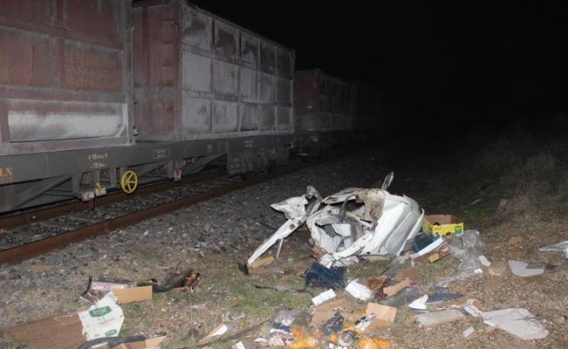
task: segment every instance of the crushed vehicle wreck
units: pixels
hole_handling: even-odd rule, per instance
[[[312,243],[321,250],[320,263],[328,267],[349,265],[357,262],[359,256],[381,255],[386,256],[398,256],[403,250],[407,241],[412,240],[421,229],[424,210],[420,208],[416,201],[406,196],[395,195],[388,192],[387,189],[393,177],[392,173],[386,177],[382,188],[347,188],[323,199],[314,187],[308,186],[306,193],[299,197],[292,197],[282,202],[271,205],[275,210],[285,213],[287,220],[277,231],[260,245],[246,262],[249,266],[278,241],[280,245],[284,239],[305,223],[310,231]]]

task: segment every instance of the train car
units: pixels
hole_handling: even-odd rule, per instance
[[[288,145],[294,132],[292,102],[294,59],[293,51],[192,5],[185,1],[143,1],[134,3],[133,13],[134,39],[134,62],[135,120],[139,141],[170,141],[183,142],[199,140],[226,140],[227,170],[231,174],[255,171],[266,167],[271,162],[287,162]]]
[[[0,215],[67,199],[90,201],[115,189],[133,194],[139,184],[167,180],[179,180],[184,175],[200,171],[212,162],[222,164],[230,175],[261,171],[288,162],[291,154],[320,155],[337,147],[358,142],[380,126],[380,114],[375,110],[379,99],[375,91],[359,83],[344,81],[318,70],[294,72],[295,55],[294,51],[203,10],[184,0],[2,0],[0,4],[0,191]]]
[[[199,171],[212,161],[223,159],[230,174],[258,171],[270,165],[286,163],[293,134],[292,91],[294,52],[253,33],[182,1],[64,0],[5,0],[0,3],[0,161],[0,214],[68,199],[91,201],[111,190],[135,191],[139,183],[180,179],[182,175]]]
[[[295,145],[296,152],[305,156],[319,156],[327,153],[336,148],[351,146],[355,143],[367,142],[380,133],[384,115],[380,109],[381,94],[373,88],[358,81],[350,81],[335,77],[319,69],[296,71],[294,81],[294,113],[296,134]]]
[[[80,192],[82,178],[76,174],[91,172],[99,166],[103,169],[108,153],[88,150],[112,146],[127,147],[135,144],[131,128],[132,112],[131,75],[130,2],[118,0],[59,1],[55,0],[4,0],[0,5],[0,213],[33,204],[40,204]]]

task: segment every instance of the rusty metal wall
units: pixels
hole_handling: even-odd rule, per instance
[[[4,155],[129,144],[131,143],[131,54],[131,44],[128,30],[130,21],[130,1],[114,0],[1,0],[0,8],[0,155]]]
[[[334,77],[318,69],[299,71],[295,72],[294,89],[294,105],[296,129],[307,131],[318,131],[349,130],[353,128],[353,124],[355,109],[355,96],[352,82],[345,81]]]
[[[136,126],[140,131],[139,140],[169,141],[228,138],[247,136],[293,133],[292,92],[293,84],[294,52],[243,28],[193,6],[189,6],[186,1],[171,0],[134,4],[133,21],[135,29],[134,60],[135,74]]]

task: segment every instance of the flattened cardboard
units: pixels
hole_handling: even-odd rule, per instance
[[[340,298],[331,300],[320,305],[315,308],[310,325],[314,326],[318,326],[322,324],[329,319],[333,317],[337,309],[341,309],[345,308],[347,304],[347,300],[344,298]]]
[[[6,338],[12,341],[28,345],[28,349],[75,349],[88,340],[82,333],[83,329],[81,321],[78,314],[74,314],[62,315],[40,319],[6,328],[0,330]],[[113,291],[121,304],[152,299],[152,290],[151,286],[144,286],[125,289],[114,289]],[[139,349],[152,348],[158,346],[164,339],[164,337],[156,337],[143,342],[129,343],[127,348],[134,349]]]
[[[86,337],[81,334],[82,330],[82,324],[77,314],[72,314],[46,318],[26,323],[3,329],[1,331],[9,340],[27,345],[27,349],[76,349],[82,344],[87,341]],[[125,348],[130,349],[150,349],[158,347],[161,343],[165,341],[166,336],[160,336],[142,341],[124,344]]]
[[[397,309],[396,307],[387,306],[375,303],[368,303],[366,313],[368,315],[374,314],[376,317],[372,324],[372,325],[383,326],[389,327],[394,322],[396,317]]]
[[[113,289],[113,292],[117,298],[117,304],[124,304],[141,301],[152,300],[152,286],[141,286],[137,287],[118,289]]]
[[[156,337],[137,342],[129,343],[125,346],[129,349],[152,349],[158,347],[165,340],[166,336],[159,336],[161,337]]]
[[[446,310],[435,312],[421,314],[417,316],[417,321],[423,326],[427,327],[455,321],[461,319],[465,318],[465,315],[460,310],[453,309]]]
[[[15,342],[22,343],[28,345],[30,349],[76,349],[87,340],[82,334],[82,325],[78,315],[74,314],[46,318],[26,323],[3,329],[1,330],[7,338]]]
[[[54,268],[53,267],[52,265],[35,265],[35,264],[31,266],[30,269],[32,273],[40,273],[48,271]]]
[[[249,266],[250,269],[256,269],[269,264],[275,261],[275,258],[272,256],[267,256],[257,260],[250,265]]]
[[[388,286],[383,288],[383,292],[387,297],[391,297],[399,292],[403,289],[411,286],[411,282],[409,279],[405,279],[405,280],[396,284],[392,286]]]

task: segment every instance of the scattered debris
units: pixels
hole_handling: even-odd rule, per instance
[[[452,282],[466,279],[474,275],[483,273],[481,268],[482,264],[480,257],[483,253],[484,245],[483,241],[481,240],[479,231],[475,230],[465,230],[462,234],[454,236],[450,241],[451,253],[454,257],[459,258],[461,261],[458,272],[454,275],[443,280],[438,283],[439,286],[445,286]]]
[[[175,272],[167,276],[165,281],[162,284],[153,278],[137,283],[138,286],[152,286],[152,291],[158,293],[172,291],[182,294],[192,293],[200,283],[200,273],[190,268],[178,273],[177,268]]]
[[[357,256],[380,255],[399,255],[405,246],[420,230],[424,213],[413,199],[403,196],[393,195],[384,189],[373,188],[369,189],[355,188],[347,188],[322,200],[320,195],[314,187],[308,186],[306,193],[299,197],[293,197],[271,206],[276,210],[284,213],[287,220],[277,231],[257,248],[246,263],[251,265],[276,242],[281,241],[305,223],[310,231],[312,241],[320,250],[319,262],[327,267],[336,266],[345,266],[359,262]],[[388,175],[384,183],[392,182],[392,175]],[[321,204],[326,205],[320,209]]]
[[[428,300],[429,296],[427,295],[423,295],[423,296],[415,300],[411,303],[408,306],[413,309],[420,310],[425,310],[427,309],[427,305],[426,304]]]
[[[487,312],[482,312],[481,315],[485,322],[490,325],[501,329],[523,340],[529,340],[545,338],[548,334],[548,332],[541,323],[537,320],[535,316],[526,309],[522,308],[510,308],[506,309]]]
[[[91,277],[89,277],[88,285],[85,291],[81,294],[81,298],[91,303],[95,303],[100,300],[111,291],[113,292],[117,299],[117,303],[122,304],[148,300],[152,299],[152,286],[136,286],[136,282],[126,280],[122,280],[107,278],[102,278],[95,280]]]
[[[246,347],[242,341],[240,341],[238,342],[231,347],[234,349],[246,349]]]
[[[198,345],[202,345],[210,342],[213,338],[221,336],[227,332],[229,327],[224,324],[220,324],[222,325],[219,325],[208,334],[204,337],[198,341]]]
[[[305,286],[311,286],[335,289],[336,290],[345,288],[346,276],[347,267],[336,267],[328,268],[318,263],[313,263],[310,267],[306,272],[305,277]]]
[[[156,348],[165,338],[165,334],[161,333],[151,336],[118,337],[124,318],[124,314],[118,303],[118,298],[112,290],[88,309],[75,313],[50,317],[37,320],[2,329],[5,336],[11,340],[26,344],[33,348],[52,349],[67,349],[82,348],[86,349],[104,343],[130,343],[140,349],[149,348]]]
[[[463,336],[464,338],[468,338],[472,336],[475,332],[475,329],[471,326],[464,330],[463,332]]]
[[[120,332],[124,318],[123,312],[121,308],[117,303],[117,298],[112,291],[105,295],[102,299],[98,301],[87,310],[77,313],[82,324],[82,333],[86,336],[87,340],[90,340],[104,337],[117,336]]]
[[[248,267],[251,269],[256,269],[274,262],[275,258],[272,256],[267,256],[263,258],[257,260]]]
[[[441,311],[434,312],[424,313],[417,316],[417,320],[420,324],[422,326],[428,327],[450,322],[465,318],[463,312],[456,309],[449,309]]]
[[[568,240],[556,244],[543,247],[540,248],[539,251],[544,252],[563,252],[565,256],[566,259],[568,259]]]
[[[372,299],[374,295],[373,291],[364,285],[360,283],[355,280],[354,280],[349,283],[345,289],[345,291],[346,291],[352,295],[352,296],[361,300],[367,300]]]
[[[78,349],[92,349],[104,347],[115,348],[129,348],[152,349],[157,349],[161,348],[161,343],[166,339],[165,334],[162,333],[148,336],[146,335],[140,335],[121,337],[104,337],[91,340],[80,345]]]
[[[416,253],[409,256],[414,264],[423,264],[432,263],[438,261],[438,260],[451,254],[451,249],[446,239],[438,238],[432,242],[432,243]]]
[[[373,315],[373,322],[379,326],[390,326],[395,320],[397,312],[397,308],[389,306],[379,304],[375,303],[367,303],[366,314],[369,315]]]
[[[277,314],[274,320],[272,327],[269,332],[269,337],[268,344],[271,346],[282,346],[286,345],[295,341],[295,337],[291,330],[291,326],[297,316],[297,312],[291,311],[280,310]]]
[[[52,265],[37,265],[35,264],[31,266],[30,269],[32,273],[40,273],[48,271],[54,268],[53,267]]]
[[[326,291],[321,293],[317,296],[312,298],[312,303],[317,306],[327,301],[336,297],[336,295],[332,288]]]
[[[436,215],[430,215],[424,216],[423,225],[423,231],[427,233],[436,234],[443,236],[447,238],[451,237],[454,235],[460,235],[464,230],[464,223],[462,222],[456,217],[452,215],[443,215],[440,214]]]
[[[528,263],[520,261],[514,260],[509,260],[508,263],[511,270],[514,275],[523,277],[527,277],[539,275],[543,274],[545,271],[545,266],[530,267]]]
[[[383,288],[383,293],[387,296],[385,297],[389,297],[393,296],[402,290],[412,285],[412,282],[407,277],[407,279],[392,286],[388,286]]]

